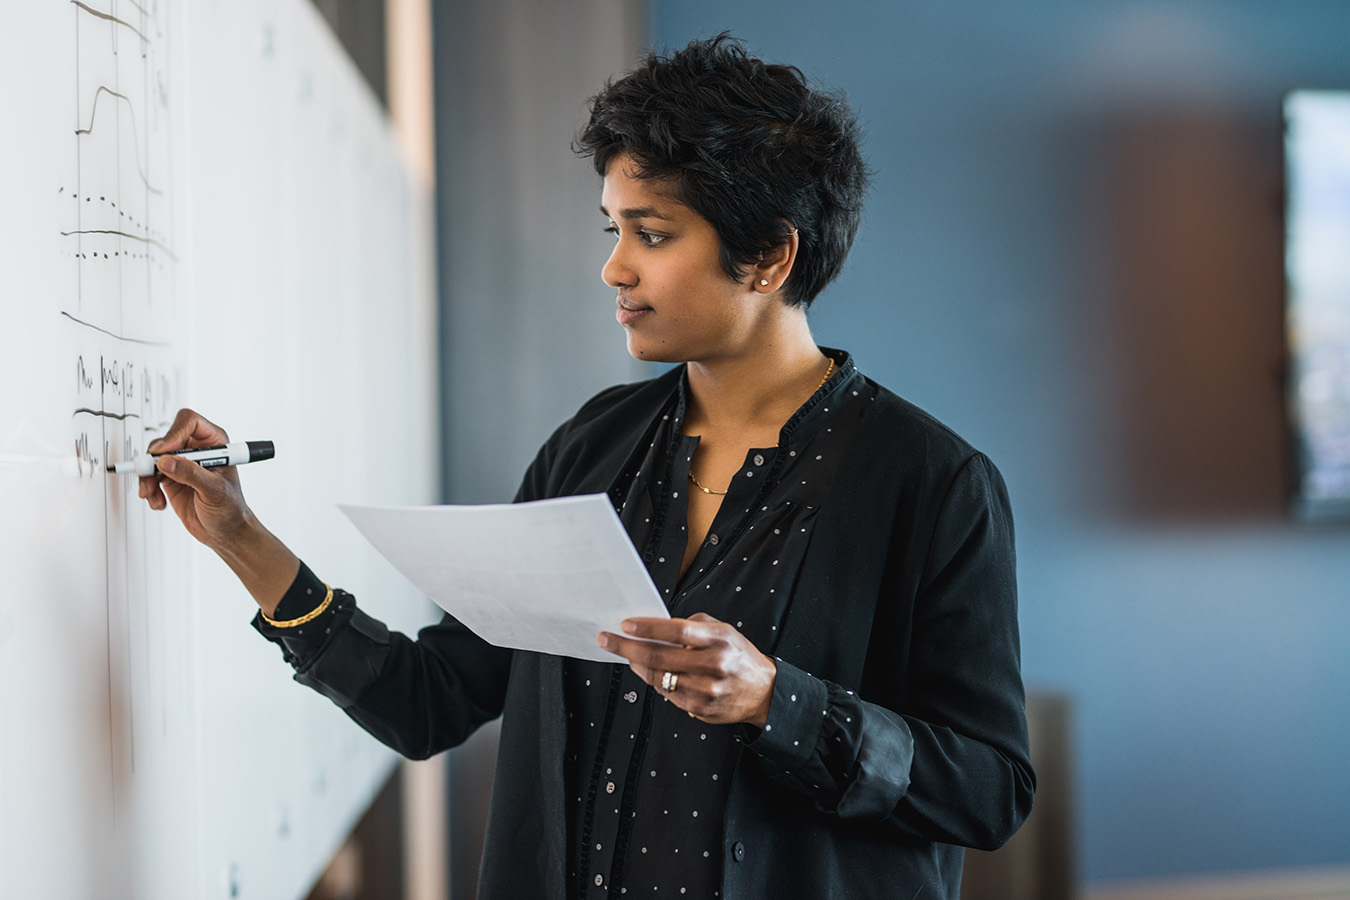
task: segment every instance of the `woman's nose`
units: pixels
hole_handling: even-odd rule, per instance
[[[601,272],[602,281],[608,286],[616,288],[636,284],[637,280],[636,275],[626,260],[626,253],[621,241],[617,241]]]

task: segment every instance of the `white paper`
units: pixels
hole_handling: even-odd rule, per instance
[[[668,611],[606,495],[595,494],[524,503],[474,506],[388,507],[339,507],[371,543],[422,592],[482,638],[494,645],[604,662],[626,662],[598,646],[599,631],[618,633],[621,620],[631,617],[668,618]]]

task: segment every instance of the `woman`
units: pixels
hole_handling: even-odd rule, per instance
[[[140,489],[153,508],[172,504],[188,529],[232,566],[261,608],[254,626],[281,646],[298,679],[328,696],[371,733],[408,757],[422,758],[462,742],[483,721],[504,717],[479,896],[493,899],[679,895],[702,897],[957,897],[963,846],[993,848],[1007,840],[1029,811],[1034,784],[1028,757],[1017,634],[1012,527],[1005,488],[993,464],[941,424],[863,376],[846,353],[815,346],[805,309],[840,269],[857,230],[865,178],[854,121],[842,99],[810,88],[796,68],[764,65],[723,35],[646,63],[596,96],[577,146],[602,176],[602,210],[617,242],[601,276],[617,292],[617,316],[634,357],[683,364],[654,380],[601,392],[552,435],[524,476],[517,501],[607,491],[671,612],[671,620],[631,620],[597,639],[628,667],[511,651],[486,644],[450,617],[409,639],[366,615],[344,591],[329,589],[251,515],[232,469],[209,471],[169,456]],[[225,441],[224,431],[186,409],[152,452]]]

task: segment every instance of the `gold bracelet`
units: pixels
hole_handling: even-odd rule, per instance
[[[310,612],[300,617],[285,621],[279,621],[271,619],[264,613],[259,612],[264,621],[270,626],[280,628],[288,628],[300,626],[314,619],[324,612],[330,604],[333,598],[333,589],[325,583],[327,592],[323,602],[316,608]]]

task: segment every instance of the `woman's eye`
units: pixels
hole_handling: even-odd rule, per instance
[[[648,246],[655,246],[667,239],[667,236],[654,234],[640,228],[633,232],[635,239]],[[605,233],[611,234],[617,239],[620,235],[620,230],[616,224],[611,223],[603,229]]]

